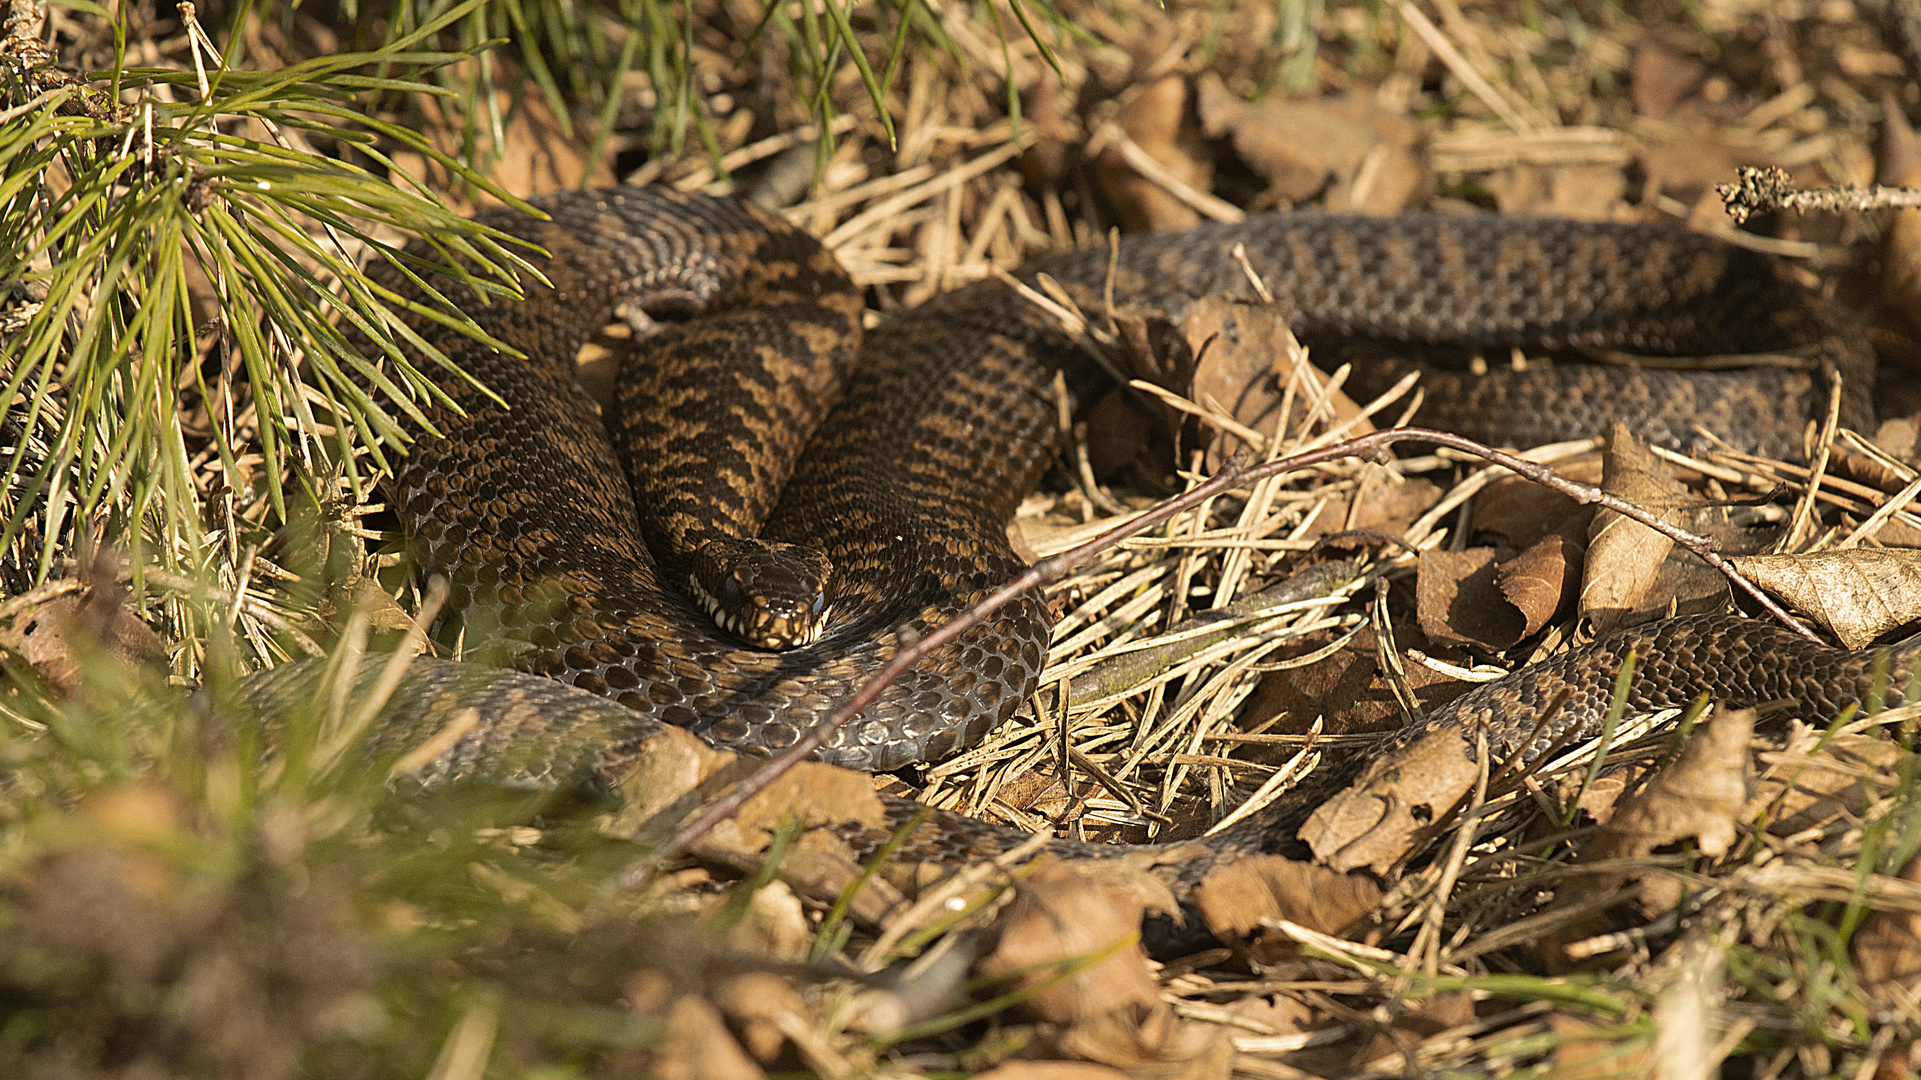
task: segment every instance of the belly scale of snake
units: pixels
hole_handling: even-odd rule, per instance
[[[770,215],[729,201],[649,188],[561,194],[540,201],[552,222],[486,210],[486,224],[543,245],[554,257],[532,259],[554,288],[529,283],[526,298],[469,309],[483,329],[527,355],[515,360],[419,318],[412,327],[502,398],[506,408],[452,375],[438,380],[465,413],[424,405],[443,438],[421,437],[397,469],[398,509],[426,572],[446,575],[472,640],[507,639],[514,665],[619,701],[643,719],[688,727],[719,743],[779,750],[851,693],[911,635],[940,624],[1019,571],[1004,525],[1053,452],[1055,371],[1083,364],[1072,341],[1043,313],[998,281],[972,285],[884,319],[860,339],[861,294],[819,244]],[[1124,241],[1114,263],[1118,298],[1174,317],[1201,295],[1254,299],[1247,265],[1268,281],[1301,333],[1486,346],[1578,347],[1674,355],[1806,350],[1818,369],[1689,373],[1577,366],[1430,379],[1428,423],[1523,446],[1624,420],[1657,442],[1690,443],[1695,422],[1763,451],[1797,454],[1805,424],[1823,408],[1821,366],[1843,374],[1845,421],[1865,420],[1873,361],[1862,334],[1763,257],[1677,230],[1491,217],[1347,218],[1301,214]],[[1709,689],[1737,704],[1792,696],[1821,708],[1860,698],[1873,655],[1807,646],[1745,619],[1711,616],[1640,628],[1482,690],[1428,723],[1487,722],[1496,748],[1512,748],[1559,686],[1609,680],[1627,646],[1645,657],[1634,704],[1653,707]],[[917,666],[819,755],[854,769],[889,769],[955,752],[1013,714],[1035,683],[1049,642],[1046,606],[1029,595]],[[715,538],[753,535],[818,548],[832,561],[833,622],[815,643],[782,652],[748,648],[723,632],[677,588],[688,553]],[[578,346],[619,313],[638,326],[669,317],[642,352],[665,361],[628,374],[612,439],[571,373]],[[1099,312],[1110,259],[1106,250],[1060,256],[1024,270],[1058,279],[1087,312]],[[1592,722],[1591,694],[1570,701],[1543,739]],[[388,272],[385,283],[416,299],[420,290]],[[635,504],[660,512],[640,525]]]

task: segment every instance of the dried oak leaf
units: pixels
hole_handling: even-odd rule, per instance
[[[71,695],[81,688],[89,660],[104,658],[123,668],[164,667],[166,648],[157,635],[122,605],[119,590],[98,588],[62,594],[13,612],[9,625],[0,628],[0,646],[20,656],[61,693]]]
[[[1120,129],[1153,160],[1196,191],[1206,192],[1212,183],[1212,157],[1200,133],[1190,121],[1186,78],[1177,73],[1162,75],[1129,88],[1116,99],[1115,116]],[[1126,232],[1188,229],[1200,223],[1198,212],[1129,164],[1120,145],[1108,145],[1097,156],[1094,169],[1103,191],[1114,207]]]
[[[1725,853],[1733,843],[1750,797],[1748,748],[1756,716],[1753,709],[1727,710],[1715,707],[1682,746],[1674,761],[1637,793],[1620,801],[1608,823],[1600,827],[1574,862],[1584,864],[1645,857],[1665,845],[1691,840],[1709,857]],[[1599,870],[1573,878],[1558,892],[1553,906],[1594,908],[1585,918],[1563,923],[1539,942],[1543,961],[1554,971],[1567,967],[1566,945],[1615,929],[1609,910],[1594,904],[1595,899],[1619,892],[1632,881],[1640,885],[1636,903],[1642,917],[1652,919],[1679,904],[1683,886],[1667,874],[1633,874],[1616,870]]]
[[[1310,419],[1330,428],[1361,415],[1360,407],[1338,389],[1328,395],[1324,390],[1329,377],[1307,362],[1306,353],[1292,333],[1285,310],[1280,305],[1240,303],[1211,296],[1192,304],[1178,327],[1180,335],[1195,361],[1189,399],[1269,438],[1296,436]],[[1252,449],[1231,430],[1217,432],[1207,454],[1207,468],[1216,471],[1235,456]],[[1290,381],[1296,386],[1288,416],[1281,413]],[[1366,420],[1359,420],[1350,431],[1358,435],[1374,430]],[[1322,407],[1310,411],[1311,403]]]
[[[1023,989],[1055,982],[1024,1000],[1022,1009],[1045,1022],[1066,1023],[1122,1009],[1140,1010],[1144,1023],[1174,1024],[1137,939],[1145,909],[1129,891],[1091,878],[1056,860],[1039,860],[993,925],[994,948],[975,965],[978,976],[1009,979]],[[1065,966],[1105,952],[1106,957],[1065,980],[1055,981]]]
[[[1893,210],[1885,241],[1882,291],[1884,302],[1904,316],[1911,326],[1921,329],[1921,209]],[[1880,174],[1882,183],[1899,186],[1921,183],[1921,149],[1900,105],[1890,93],[1885,102]]]
[[[1414,148],[1420,129],[1408,118],[1379,107],[1367,94],[1312,100],[1270,99],[1255,105],[1241,100],[1209,73],[1198,82],[1199,114],[1207,136],[1228,138],[1239,157],[1269,182],[1271,195],[1277,200],[1295,204],[1326,192],[1325,206],[1331,210],[1389,214],[1403,211],[1426,180]]]
[[[1653,778],[1643,790],[1624,803],[1583,854],[1581,861],[1641,857],[1661,846],[1692,838],[1706,856],[1720,856],[1732,845],[1749,793],[1749,746],[1756,715],[1753,709],[1729,710],[1716,708],[1685,742],[1671,765]]]
[[[1593,621],[1597,633],[1613,629],[1640,610],[1674,541],[1634,520],[1605,509],[1597,512],[1591,525],[1586,567],[1581,589],[1581,613]],[[1611,429],[1605,454],[1602,487],[1606,492],[1670,521],[1677,508],[1695,502],[1660,459],[1655,457],[1625,426],[1617,423]]]
[[[1525,626],[1519,637],[1529,637],[1544,627],[1575,600],[1578,564],[1583,549],[1557,534],[1550,534],[1496,568],[1496,583],[1502,594],[1523,617]]]
[[[1795,555],[1763,555],[1735,557],[1730,561],[1749,579],[1816,620],[1850,649],[1863,648],[1888,631],[1921,617],[1921,550],[1852,548]]]
[[[1420,554],[1416,590],[1418,618],[1423,631],[1436,642],[1482,646],[1493,651],[1507,648],[1520,640],[1527,626],[1527,617],[1508,599],[1497,583],[1496,548],[1472,548],[1459,551],[1429,550]]]
[[[667,1012],[665,1027],[651,1063],[649,1075],[664,1080],[759,1080],[766,1075],[735,1041],[715,1006],[696,994],[687,994],[678,998]]]
[[[1216,1030],[1179,1020],[1166,1003],[1137,938],[1144,909],[1133,889],[1084,873],[1088,864],[1069,865],[1045,858],[1037,863],[992,928],[993,950],[975,965],[975,975],[1036,991],[1022,1002],[1019,1009],[1057,1028],[1048,1040],[1063,1054],[1159,1077],[1225,1078],[1232,1045]],[[1088,965],[1063,977],[1072,966]]]
[[[1375,760],[1355,783],[1316,809],[1296,835],[1313,849],[1317,861],[1341,873],[1364,867],[1383,872],[1406,855],[1417,832],[1438,820],[1471,790],[1480,772],[1469,743],[1459,727],[1447,727],[1428,734]]]
[[[1264,939],[1260,931],[1282,919],[1331,935],[1341,936],[1372,911],[1382,895],[1378,885],[1366,878],[1269,854],[1240,859],[1209,873],[1193,891],[1193,898],[1211,932],[1224,944],[1243,944],[1251,956],[1268,964],[1294,952],[1291,938]]]
[[[1891,908],[1878,908],[1864,920],[1851,944],[1855,959],[1857,976],[1863,988],[1872,996],[1889,1004],[1912,1006],[1921,987],[1921,912]],[[1909,861],[1900,874],[1899,879],[1912,884],[1921,884],[1921,856]]]
[[[1753,795],[1744,816],[1751,821],[1767,815],[1768,831],[1775,836],[1788,836],[1824,826],[1838,817],[1857,818],[1883,796],[1881,784],[1898,773],[1910,753],[1892,740],[1870,733],[1848,732],[1833,735],[1825,729],[1796,724],[1785,748],[1759,754],[1762,771],[1753,786]]]
[[[1373,1037],[1352,1060],[1351,1067],[1357,1072],[1370,1065],[1372,1072],[1402,1071],[1413,1056],[1410,1052],[1423,1041],[1447,1031],[1472,1023],[1475,1018],[1474,997],[1466,991],[1437,995],[1422,1001],[1414,1008],[1395,1016],[1389,1025],[1375,1030]],[[1392,1056],[1399,1058],[1400,1069],[1395,1068],[1396,1062],[1385,1060]]]

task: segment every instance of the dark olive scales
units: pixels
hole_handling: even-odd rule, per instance
[[[552,223],[487,210],[484,221],[554,252],[536,263],[555,286],[470,311],[484,328],[528,355],[514,360],[418,319],[413,327],[504,398],[506,410],[450,375],[440,378],[468,415],[428,410],[447,438],[421,438],[399,467],[400,512],[426,569],[453,581],[452,602],[478,634],[497,622],[516,645],[515,662],[728,744],[778,750],[836,706],[911,635],[941,624],[1019,571],[1004,525],[1053,452],[1055,371],[1085,361],[1052,319],[999,281],[950,292],[860,335],[861,296],[820,245],[774,217],[729,201],[648,189],[559,194],[541,201]],[[1797,454],[1807,423],[1822,411],[1828,369],[1844,376],[1844,420],[1865,421],[1873,361],[1862,333],[1763,257],[1677,230],[1491,217],[1346,218],[1299,214],[1122,241],[1114,286],[1120,301],[1174,315],[1201,295],[1255,299],[1248,266],[1265,279],[1304,336],[1352,336],[1486,347],[1567,347],[1655,354],[1805,352],[1813,367],[1691,373],[1582,365],[1431,379],[1427,420],[1506,444],[1592,432],[1616,418],[1669,445],[1693,443],[1695,423],[1761,451]],[[1035,683],[1049,639],[1044,603],[1028,596],[927,659],[838,736],[821,757],[853,768],[882,769],[953,753],[1013,714]],[[705,555],[755,537],[819,553],[801,560],[799,609],[832,608],[824,634],[797,649],[758,649],[720,626],[690,596],[751,590],[762,574],[704,566]],[[662,319],[623,391],[613,439],[570,375],[578,345],[619,313],[641,328]],[[1028,267],[1061,281],[1090,315],[1100,313],[1110,253],[1091,249]],[[1827,651],[1810,660],[1811,685],[1854,685],[1862,655]],[[1679,684],[1741,694],[1702,669],[1698,638],[1673,660]],[[1613,673],[1599,653],[1571,674],[1606,681]],[[1741,637],[1751,625],[1725,619],[1688,625]],[[1494,720],[1524,734],[1533,723],[1496,709]],[[1526,691],[1492,691],[1519,710]],[[1556,725],[1591,723],[1570,706]],[[386,282],[408,296],[418,291],[389,273]]]

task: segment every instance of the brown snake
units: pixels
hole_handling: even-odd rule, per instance
[[[543,245],[554,258],[533,260],[555,287],[528,286],[527,298],[468,309],[485,330],[528,355],[517,361],[417,317],[410,325],[503,399],[506,409],[451,375],[438,381],[467,414],[425,407],[445,438],[421,438],[397,471],[400,514],[427,571],[446,575],[469,637],[509,640],[514,664],[627,705],[612,713],[554,685],[503,674],[489,683],[511,708],[446,746],[429,774],[465,776],[529,751],[548,764],[514,770],[555,780],[583,759],[603,775],[668,722],[726,744],[778,750],[849,695],[901,642],[944,622],[1022,568],[1005,541],[1004,523],[1053,453],[1055,371],[1084,385],[1086,365],[1056,322],[1002,283],[982,282],[885,318],[857,346],[862,300],[827,252],[776,218],[728,201],[650,189],[562,194],[541,201],[551,224],[491,210],[486,224]],[[1486,217],[1341,218],[1302,213],[1121,242],[1112,288],[1122,302],[1176,318],[1201,295],[1255,299],[1249,270],[1269,283],[1302,336],[1683,355],[1801,351],[1812,369],[1688,372],[1582,365],[1430,378],[1428,423],[1523,446],[1624,420],[1657,442],[1691,444],[1696,422],[1759,451],[1798,455],[1806,424],[1823,410],[1826,370],[1842,374],[1844,421],[1867,420],[1873,360],[1862,333],[1766,258],[1679,230]],[[1575,693],[1543,739],[1593,725],[1627,647],[1644,657],[1633,704],[1662,709],[1710,690],[1733,705],[1792,698],[1820,716],[1863,697],[1874,655],[1814,647],[1756,622],[1711,615],[1641,627],[1473,691],[1423,724],[1484,723],[1502,753],[1529,732],[1541,705],[1565,687]],[[1029,596],[968,632],[897,682],[820,756],[849,768],[886,769],[951,753],[1013,715],[1037,679],[1049,636],[1045,604]],[[818,551],[832,620],[818,640],[782,652],[743,645],[687,598],[690,591],[751,591],[759,573],[705,565],[757,537]],[[613,440],[570,376],[577,347],[618,312],[650,336],[625,379]],[[1110,253],[1090,250],[1040,262],[1020,276],[1051,275],[1091,314],[1101,311]],[[989,827],[948,822],[931,834],[979,851]],[[457,684],[455,671],[432,665],[417,677],[421,688]],[[1894,655],[1895,687],[1905,686],[1912,649]],[[391,272],[386,283],[416,299],[420,289]],[[858,356],[843,399],[834,386]]]

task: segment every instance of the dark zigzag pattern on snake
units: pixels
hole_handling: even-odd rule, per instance
[[[552,223],[489,210],[485,223],[543,245],[554,258],[533,260],[554,285],[469,311],[486,330],[528,355],[515,360],[419,319],[413,327],[505,400],[505,410],[458,379],[436,376],[467,415],[427,408],[445,438],[421,438],[398,468],[399,510],[426,571],[447,575],[474,642],[490,632],[515,643],[515,665],[620,701],[633,745],[665,721],[739,748],[778,750],[844,698],[910,634],[938,625],[1019,570],[1003,525],[1052,452],[1054,371],[1066,367],[1083,383],[1081,354],[1050,318],[1000,282],[982,282],[885,318],[860,343],[850,386],[836,406],[833,384],[855,355],[860,299],[830,256],[777,218],[736,203],[652,189],[562,194],[541,201]],[[1248,266],[1269,282],[1304,338],[1352,336],[1483,346],[1577,347],[1675,355],[1804,350],[1818,368],[1699,373],[1582,366],[1430,378],[1430,423],[1523,446],[1624,420],[1657,442],[1688,444],[1696,422],[1762,451],[1792,454],[1821,408],[1819,364],[1844,373],[1846,420],[1864,421],[1873,360],[1860,331],[1766,258],[1678,230],[1492,217],[1349,218],[1300,213],[1125,241],[1113,262],[1118,297],[1175,318],[1200,295],[1254,299]],[[1485,723],[1496,750],[1510,751],[1562,686],[1575,692],[1539,743],[1593,726],[1627,647],[1644,657],[1633,704],[1660,709],[1709,690],[1733,704],[1795,699],[1820,716],[1862,699],[1873,654],[1812,647],[1760,623],[1716,615],[1640,627],[1477,690],[1421,724]],[[1043,602],[1028,597],[927,660],[893,687],[819,756],[853,768],[886,769],[967,747],[1016,710],[1037,678],[1049,634]],[[674,541],[712,530],[818,544],[838,566],[834,624],[816,645],[776,654],[727,639],[675,590]],[[665,407],[613,420],[614,441],[570,376],[577,347],[618,312],[688,319],[658,329],[621,401]],[[562,691],[551,716],[523,715],[540,692],[510,678],[519,712],[510,725],[480,725],[446,755],[481,773],[497,746],[535,736],[614,771],[624,755],[619,724],[594,723],[596,746],[572,748]],[[1110,255],[1090,250],[1039,262],[1020,276],[1052,275],[1090,312],[1100,312]],[[941,818],[926,843],[991,847],[992,828]],[[666,524],[636,525],[635,503],[664,511]],[[1337,769],[1305,790],[1338,789]],[[1902,687],[1912,649],[1892,661]],[[419,290],[391,273],[386,282],[406,295]]]

